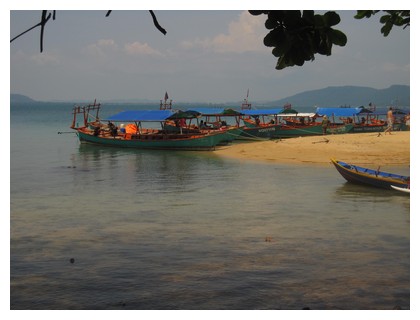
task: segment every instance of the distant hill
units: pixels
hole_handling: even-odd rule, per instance
[[[385,89],[376,89],[368,87],[352,86],[332,86],[322,89],[302,92],[282,99],[273,101],[255,102],[251,101],[252,105],[258,108],[261,104],[265,107],[282,107],[287,103],[292,104],[292,107],[314,107],[312,106],[327,107],[352,106],[353,107],[366,106],[371,102],[379,107],[390,106],[390,105],[403,107],[410,106],[410,86],[404,85],[393,85]],[[10,94],[10,100],[12,103],[21,102],[38,102],[29,97],[21,94]],[[134,99],[132,100],[115,100],[119,103],[134,103],[144,104],[158,103],[155,101]],[[240,106],[242,102],[226,102],[218,105]],[[192,104],[192,102],[178,102],[183,105]],[[107,102],[111,102],[115,103],[113,99],[108,101],[102,101],[102,103]]]
[[[355,107],[360,106],[366,106],[371,102],[378,106],[387,106],[391,105],[400,106],[410,106],[410,87],[405,85],[394,85],[386,89],[376,89],[368,87],[348,86],[329,87],[322,89],[310,91],[306,91],[280,100],[265,103],[266,106],[282,106],[287,103],[291,103],[292,105],[297,107],[302,106],[308,107],[312,106],[327,107],[351,106]]]
[[[10,97],[10,102],[16,103],[17,102],[36,102],[36,101],[24,95],[18,94],[11,94]]]

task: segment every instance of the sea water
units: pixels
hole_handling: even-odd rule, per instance
[[[410,309],[410,197],[405,194],[346,183],[333,166],[269,164],[226,159],[209,152],[186,152],[132,150],[81,144],[70,130],[72,104],[54,103],[11,104],[10,156],[10,309],[181,309],[185,310],[244,309]],[[409,174],[409,167],[382,168],[396,173]],[[109,114],[124,110],[126,106],[110,106],[103,111]]]

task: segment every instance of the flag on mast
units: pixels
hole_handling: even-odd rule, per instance
[[[169,93],[165,92],[165,96],[164,99],[165,101],[168,100],[169,96],[168,98],[168,94]]]

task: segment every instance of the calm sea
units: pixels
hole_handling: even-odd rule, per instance
[[[261,164],[222,158],[211,152],[175,152],[128,150],[80,144],[74,134],[67,133],[70,129],[72,104],[55,103],[11,104],[10,232],[10,309],[297,309],[410,309],[410,198],[404,194],[348,184],[332,166],[296,166],[281,164]],[[104,116],[133,107],[121,106],[104,106]],[[409,174],[409,167],[387,168],[397,173]]]

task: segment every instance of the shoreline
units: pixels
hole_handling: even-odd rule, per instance
[[[225,148],[218,149],[214,151],[216,155],[229,158],[237,159],[243,161],[253,161],[271,163],[300,164],[329,165],[331,158],[364,166],[399,166],[410,165],[410,131],[394,131],[391,135],[377,132],[361,133],[354,133],[319,136],[311,136],[253,142],[236,142]]]

